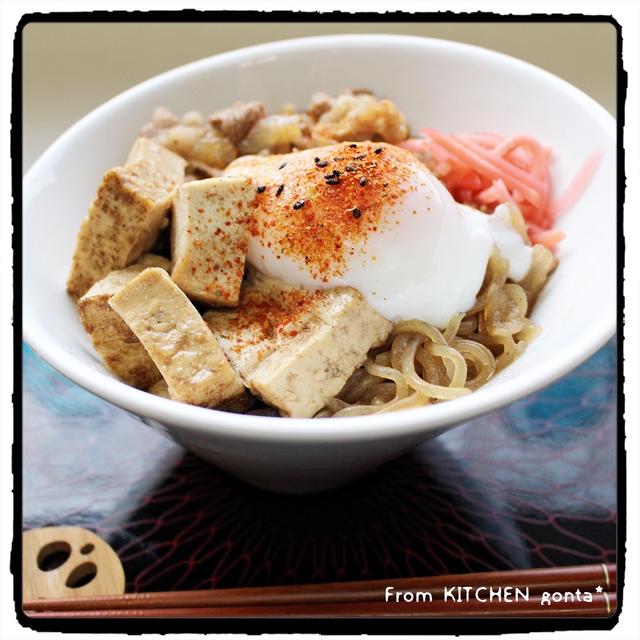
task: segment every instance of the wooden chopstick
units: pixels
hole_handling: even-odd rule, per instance
[[[392,609],[403,603],[385,603],[385,589],[390,586],[397,591],[430,591],[434,601],[428,605],[430,611],[442,598],[446,587],[510,587],[528,588],[531,596],[554,591],[592,590],[599,585],[607,594],[616,591],[617,570],[614,564],[593,564],[570,567],[434,576],[429,577],[271,587],[140,593],[109,596],[30,600],[23,603],[24,610],[53,612],[106,611],[143,610],[171,611],[183,608],[191,611],[197,608],[213,610],[228,608],[256,609],[324,605],[364,605],[369,603]]]
[[[424,618],[449,617],[566,617],[570,616],[607,617],[615,613],[617,605],[616,593],[595,594],[590,602],[578,601],[544,604],[541,596],[532,596],[528,601],[483,603],[473,602],[391,603],[375,602],[306,604],[266,606],[196,607],[133,609],[57,611],[25,611],[28,616],[36,618],[204,618],[298,618],[339,617],[343,618],[364,617],[420,617]]]

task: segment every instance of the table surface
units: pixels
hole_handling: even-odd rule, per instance
[[[346,488],[319,496],[292,497],[269,494],[247,487],[190,454],[120,410],[82,390],[49,367],[28,346],[24,347],[23,493],[24,527],[74,525],[90,528],[110,542],[124,563],[128,591],[144,591],[259,586],[415,576],[616,561],[616,349],[613,340],[577,370],[542,392],[453,429]]]
[[[23,526],[76,525],[91,528],[110,542],[123,560],[129,591],[248,586],[352,580],[615,561],[616,551],[616,353],[613,341],[575,372],[538,394],[452,430],[345,489],[315,497],[292,498],[266,494],[247,487],[191,455],[121,411],[87,393],[52,370],[28,348],[24,347]],[[446,38],[492,48],[532,62],[577,85],[614,113],[615,109],[615,31],[610,24],[558,23],[244,23],[220,24],[203,22],[195,24],[57,23],[27,25],[23,33],[23,164],[25,168],[67,127],[97,105],[130,86],[167,69],[217,52],[266,41],[328,33],[383,32]]]

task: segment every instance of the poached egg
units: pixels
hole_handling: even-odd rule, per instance
[[[456,203],[443,185],[411,152],[389,144],[370,142],[345,143],[282,155],[241,157],[228,166],[225,175],[244,175],[252,180],[256,190],[255,211],[249,223],[250,232],[247,261],[260,271],[293,285],[315,288],[355,287],[379,313],[394,322],[418,318],[443,329],[453,314],[471,309],[483,281],[488,261],[495,245],[510,262],[510,277],[517,280],[525,276],[531,262],[531,250],[512,226],[507,205],[490,215]]]

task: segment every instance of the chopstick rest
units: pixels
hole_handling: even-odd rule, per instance
[[[23,532],[23,600],[81,596],[114,595],[125,593],[125,577],[122,565],[116,553],[104,540],[89,530],[78,527],[46,527]]]

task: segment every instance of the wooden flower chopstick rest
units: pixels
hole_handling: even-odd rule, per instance
[[[125,574],[118,556],[104,540],[89,530],[78,527],[46,527],[23,532],[23,597],[25,601],[43,598],[53,598],[83,596],[98,596],[123,594],[125,590]]]

